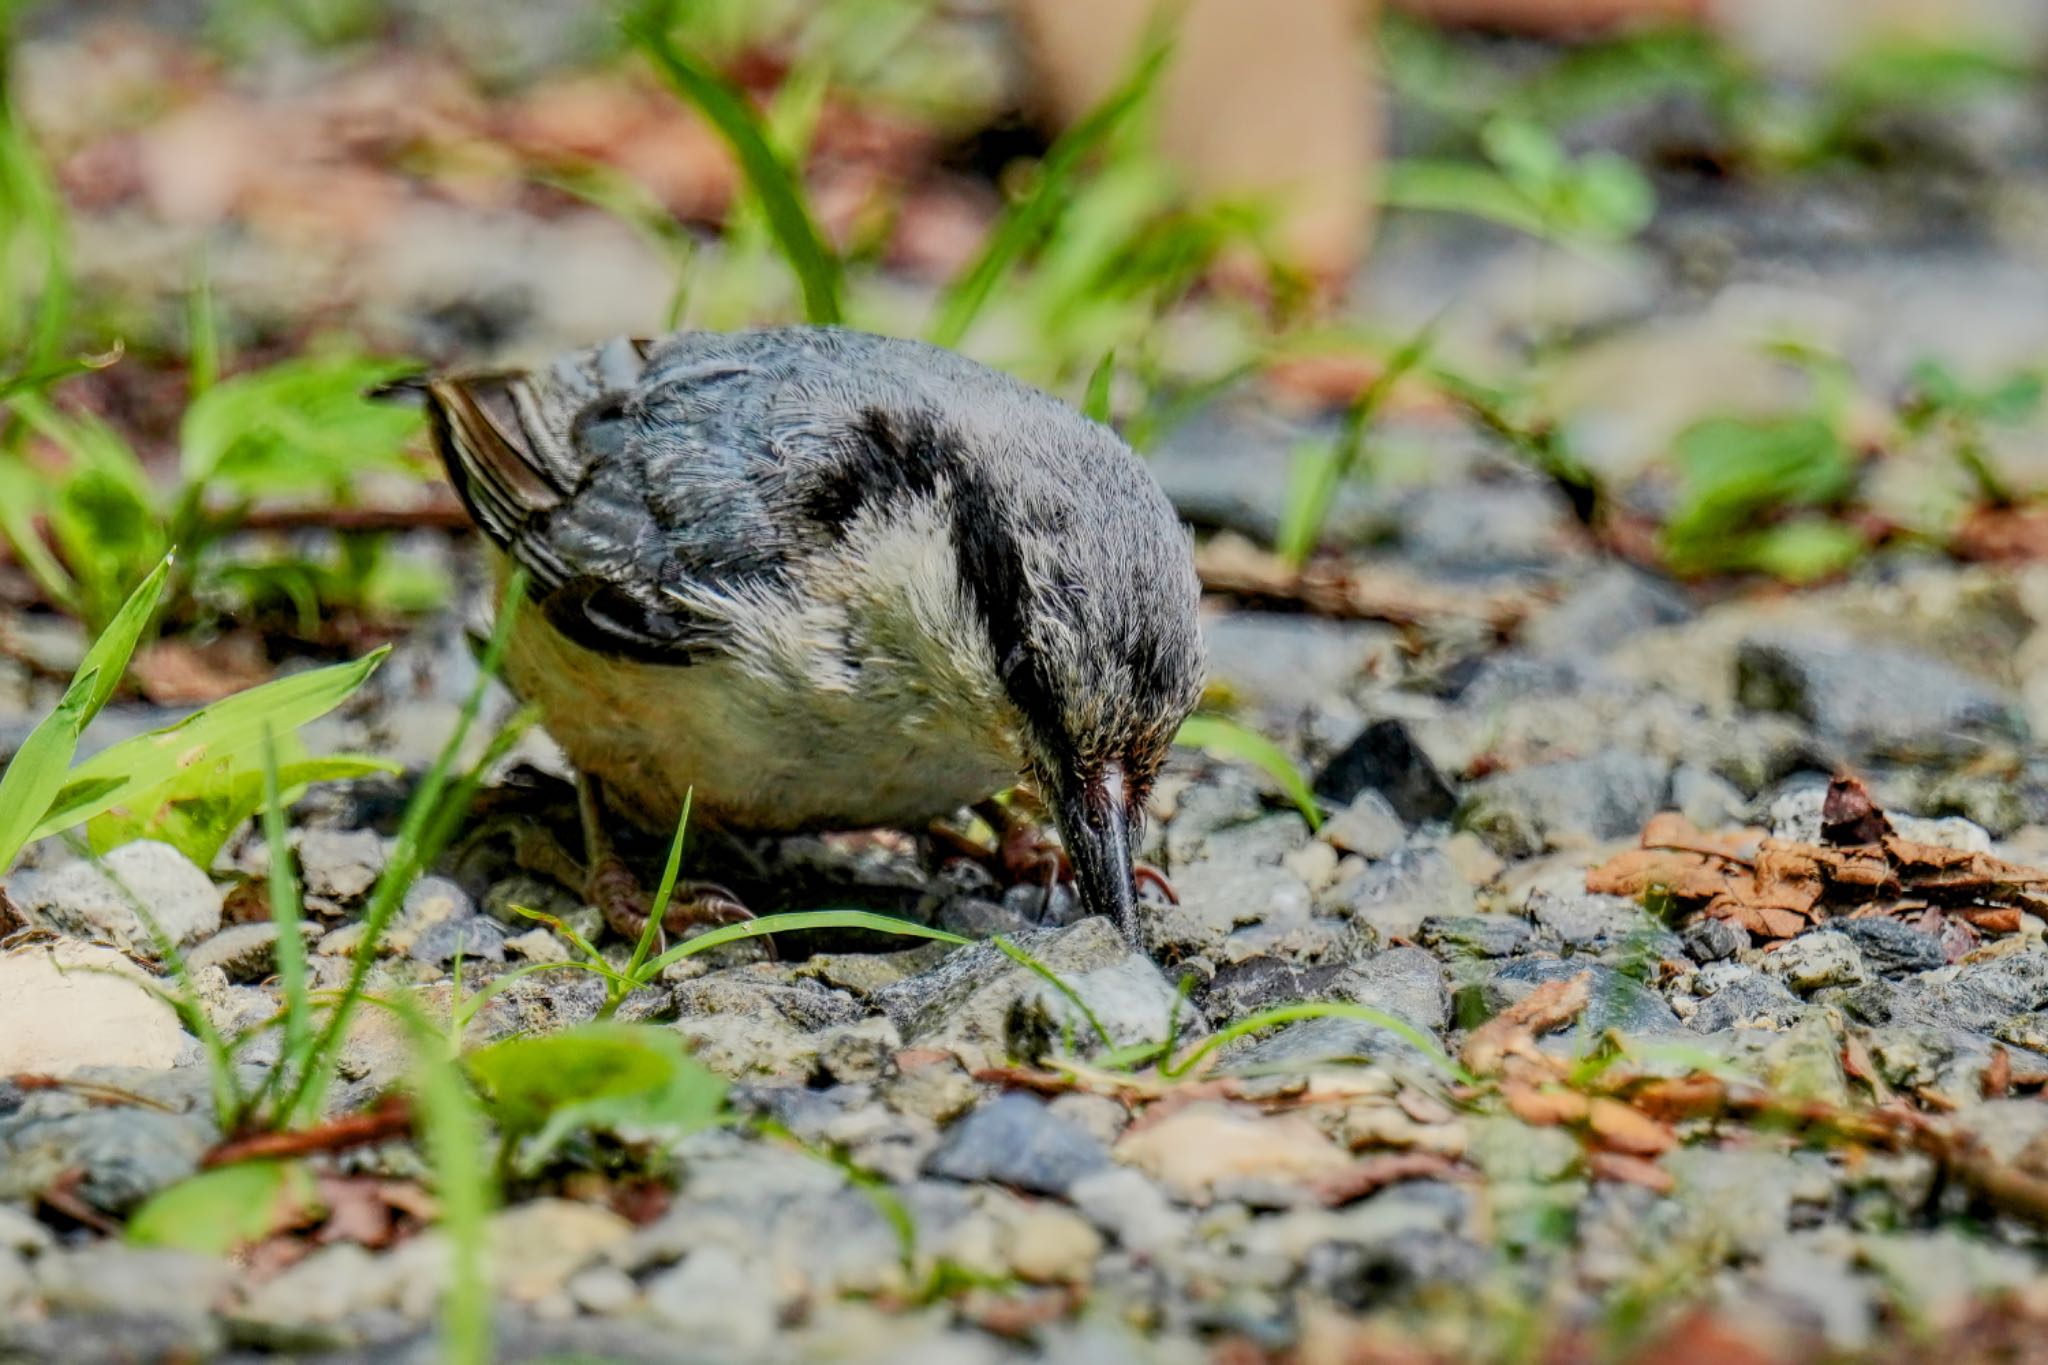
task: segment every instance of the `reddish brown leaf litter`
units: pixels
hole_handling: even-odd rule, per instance
[[[1772,839],[1759,829],[1707,834],[1673,812],[1659,813],[1644,828],[1641,848],[1620,854],[1588,872],[1588,891],[1634,897],[1665,894],[1683,911],[1734,920],[1761,940],[1787,939],[1832,916],[1912,916],[1937,933],[1952,924],[1967,926],[1958,945],[1966,951],[1975,931],[2015,933],[2025,911],[2048,908],[2048,871],[2005,862],[1990,855],[1917,842],[1900,836],[1857,779],[1839,776],[1830,787],[1823,808],[1821,844]]]

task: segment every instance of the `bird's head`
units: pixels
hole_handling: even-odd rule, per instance
[[[1015,453],[996,470],[964,473],[953,485],[954,547],[962,580],[986,630],[999,683],[1017,712],[1027,779],[1057,819],[1083,905],[1090,913],[1108,915],[1135,940],[1134,848],[1143,828],[1144,801],[1177,731],[1200,695],[1203,669],[1197,614],[1199,591],[1187,534],[1151,473],[1113,432],[1071,415],[1038,436],[1041,448]],[[1010,442],[1030,440],[1035,429],[1011,429]]]

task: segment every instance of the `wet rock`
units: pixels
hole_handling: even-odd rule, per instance
[[[1349,806],[1367,792],[1377,793],[1400,819],[1412,825],[1449,820],[1456,811],[1456,800],[1450,785],[1412,739],[1406,727],[1399,720],[1383,719],[1370,725],[1326,763],[1313,780],[1317,796],[1334,806]]]
[[[1477,833],[1505,858],[1532,856],[1552,848],[1620,838],[1635,833],[1665,801],[1670,766],[1667,761],[1616,748],[1589,758],[1559,760],[1489,776],[1469,786],[1457,817],[1461,826]]]
[[[83,859],[44,871],[21,871],[7,882],[7,894],[20,910],[61,930],[86,937],[103,937],[144,957],[156,957],[157,932],[179,947],[216,932],[221,924],[223,896],[204,872],[171,845],[145,839],[109,851],[97,864]],[[138,913],[138,908],[154,922],[155,933]]]
[[[1345,1172],[1352,1163],[1348,1154],[1310,1122],[1295,1115],[1268,1116],[1222,1104],[1199,1102],[1184,1106],[1160,1120],[1129,1132],[1115,1147],[1116,1160],[1145,1172],[1185,1203],[1204,1204],[1241,1187],[1298,1187]]]
[[[1731,1028],[1789,1028],[1807,1009],[1780,979],[1734,963],[1721,963],[1698,974],[1697,981],[1703,989],[1710,988],[1712,993],[1702,1000],[1686,1023],[1690,1028],[1707,1034]]]
[[[1530,622],[1522,632],[1521,641],[1536,654],[1573,658],[1602,655],[1648,631],[1689,620],[1694,612],[1682,592],[1672,585],[1625,566],[1606,566],[1587,576],[1554,608]]]
[[[1321,829],[1321,837],[1337,850],[1375,860],[1387,858],[1402,847],[1407,837],[1407,829],[1386,798],[1376,791],[1368,790],[1331,816]]]
[[[1082,1049],[1099,1046],[1091,1025],[1066,996],[1029,967],[1011,960],[992,944],[954,951],[931,970],[878,990],[872,998],[897,1024],[908,1046],[950,1049],[974,1066],[1045,1055],[1063,1036],[1071,1035]],[[1185,1036],[1206,1032],[1206,1025],[1149,958],[1133,950],[1106,919],[1093,918],[1067,928],[1020,935],[1014,944],[1037,959],[1086,1003],[1115,1046],[1158,1040],[1177,1009]]]
[[[1713,917],[1700,917],[1686,927],[1682,934],[1685,951],[1695,962],[1712,963],[1735,957],[1750,947],[1750,935],[1744,927],[1730,920]]]
[[[1445,853],[1433,848],[1407,848],[1339,883],[1322,896],[1319,907],[1328,912],[1343,913],[1372,930],[1381,941],[1414,937],[1425,919],[1433,917],[1453,918],[1470,914],[1476,905],[1471,885]]]
[[[0,1076],[27,1073],[62,1076],[87,1067],[114,1066],[162,1069],[174,1066],[190,1041],[171,1006],[151,991],[151,981],[125,956],[110,949],[60,940],[0,953]]]
[[[1087,1130],[1052,1113],[1044,1101],[1021,1092],[1001,1095],[950,1126],[925,1165],[926,1174],[967,1182],[993,1181],[1022,1191],[1064,1197],[1077,1180],[1109,1164],[1109,1150]]]
[[[1639,982],[1606,965],[1579,959],[1530,958],[1511,960],[1492,970],[1478,985],[1480,1004],[1488,1017],[1525,997],[1539,985],[1554,980],[1569,980],[1583,972],[1591,972],[1590,1000],[1577,1026],[1593,1037],[1614,1029],[1626,1035],[1654,1035],[1676,1031],[1681,1025],[1667,1002]]]
[[[1828,987],[1850,987],[1860,985],[1868,979],[1866,966],[1854,940],[1835,929],[1822,929],[1804,933],[1763,955],[1759,964],[1762,971],[1781,980],[1794,991],[1804,995]]]
[[[1739,647],[1736,663],[1738,700],[1748,709],[1792,713],[1864,758],[1946,758],[1978,752],[1988,745],[2025,743],[2026,727],[2013,703],[1996,689],[1934,657],[1904,649],[1860,644],[1846,637],[1807,632],[1796,636],[1753,635]]]
[[[1447,960],[1482,960],[1512,957],[1534,951],[1538,945],[1535,933],[1528,921],[1501,915],[1472,915],[1456,917],[1433,916],[1423,921],[1418,932],[1418,941]]]
[[[1941,969],[1947,963],[1938,937],[1914,928],[1901,920],[1887,917],[1839,918],[1830,927],[1850,939],[1857,947],[1865,963],[1872,971],[1888,976],[1894,976]]]
[[[488,915],[472,915],[436,921],[414,937],[408,954],[414,961],[437,967],[449,965],[459,956],[466,961],[504,962],[509,935],[505,926]]]

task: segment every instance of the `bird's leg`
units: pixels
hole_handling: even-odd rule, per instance
[[[1033,883],[1045,886],[1048,909],[1053,886],[1073,879],[1072,866],[1063,849],[1046,834],[1045,828],[1015,805],[1003,806],[991,800],[976,805],[973,810],[998,833],[998,847],[994,858],[1000,870],[1013,884]],[[1150,885],[1172,904],[1179,904],[1179,898],[1163,870],[1141,861],[1133,866],[1134,880],[1140,890]]]
[[[607,925],[623,938],[636,943],[646,928],[653,906],[640,880],[616,853],[606,829],[601,789],[595,778],[578,773],[577,794],[586,858],[579,890],[601,912]],[[678,879],[662,918],[662,933],[680,937],[698,926],[731,924],[753,919],[754,915],[732,891],[709,881]]]

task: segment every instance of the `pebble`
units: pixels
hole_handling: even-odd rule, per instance
[[[89,1067],[114,1066],[165,1069],[175,1064],[190,1042],[173,1008],[151,990],[152,981],[125,956],[111,949],[61,940],[0,952],[0,1077],[24,1073],[64,1076]]]
[[[1109,1163],[1109,1151],[1093,1132],[1052,1112],[1044,1101],[1021,1092],[1002,1095],[952,1124],[924,1166],[928,1174],[966,1182],[989,1180],[1028,1192],[1064,1196],[1076,1180]]]
[[[1787,712],[1811,724],[1824,736],[1847,746],[1861,757],[1901,760],[1953,758],[1983,750],[1987,745],[2024,743],[2028,733],[2014,703],[1998,690],[1941,660],[1903,648],[1864,644],[1819,632],[1803,632],[1797,636],[1759,635],[1743,641],[1737,655],[1737,695],[1742,704],[1756,710]]]
[[[1468,787],[1458,815],[1460,825],[1477,833],[1502,857],[1530,857],[1550,849],[1633,836],[1665,802],[1671,765],[1666,761],[1628,750],[1614,749],[1592,757],[1558,760],[1488,776]]]
[[[1528,957],[1508,961],[1493,969],[1480,983],[1477,991],[1488,1016],[1526,997],[1537,985],[1554,980],[1568,980],[1585,971],[1592,974],[1589,1003],[1576,1026],[1586,1037],[1597,1037],[1612,1029],[1627,1035],[1654,1035],[1672,1033],[1681,1027],[1675,1014],[1663,998],[1637,980],[1603,964],[1577,960]]]
[[[87,937],[102,937],[143,957],[156,958],[158,933],[178,947],[215,933],[221,926],[224,897],[205,872],[170,844],[144,839],[111,850],[97,863],[81,859],[45,871],[19,872],[6,883],[7,894],[19,909],[64,931]],[[154,931],[138,914],[138,907],[154,922]]]
[[[1413,739],[1405,725],[1397,719],[1383,719],[1370,724],[1325,763],[1314,778],[1314,792],[1325,801],[1340,807],[1349,807],[1368,793],[1378,795],[1397,819],[1413,825],[1447,821],[1455,814],[1457,802],[1451,786]]]
[[[1319,909],[1348,915],[1360,924],[1369,927],[1382,941],[1412,938],[1427,918],[1470,915],[1476,904],[1471,884],[1444,852],[1431,848],[1405,848],[1338,884],[1322,896]]]
[[[1407,828],[1386,797],[1376,790],[1368,790],[1361,793],[1346,806],[1329,817],[1320,834],[1333,849],[1375,860],[1387,858],[1402,847],[1407,837]]]
[[[1161,1120],[1129,1130],[1114,1148],[1116,1159],[1139,1170],[1162,1185],[1180,1201],[1204,1206],[1235,1185],[1297,1185],[1338,1175],[1351,1167],[1351,1157],[1311,1122],[1294,1115],[1269,1116],[1221,1103],[1195,1102],[1178,1109]]]
[[[645,1287],[645,1310],[696,1352],[759,1357],[774,1343],[780,1312],[773,1291],[758,1271],[725,1246],[711,1245],[692,1251],[679,1266],[655,1276]]]
[[[1862,955],[1850,935],[1833,929],[1824,929],[1808,932],[1781,944],[1761,957],[1759,965],[1764,972],[1780,979],[1795,992],[1805,995],[1827,987],[1860,985],[1869,979]]]

